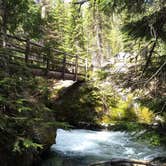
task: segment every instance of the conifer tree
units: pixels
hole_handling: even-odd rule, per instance
[[[83,23],[84,25],[83,18],[83,13],[82,6],[80,5],[75,4],[76,0],[73,0],[70,5],[69,8],[69,24],[67,28],[68,33],[67,36],[67,40],[68,46],[67,46],[70,51],[74,53],[74,52],[81,55],[85,50],[85,41],[84,30]]]

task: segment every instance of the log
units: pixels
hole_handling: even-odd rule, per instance
[[[134,160],[124,159],[114,158],[112,159],[107,161],[103,161],[90,164],[89,166],[156,166],[153,164],[149,161]]]

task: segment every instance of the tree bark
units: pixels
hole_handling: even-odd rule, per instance
[[[102,49],[102,22],[101,15],[99,11],[98,6],[96,3],[96,0],[94,0],[93,9],[93,37],[94,35],[96,39],[94,45],[94,49],[95,51],[92,59],[92,63],[95,70],[95,68],[100,68],[102,65],[103,60]]]
[[[149,55],[146,61],[146,63],[142,73],[142,77],[149,65],[153,54],[157,43],[157,37],[153,44],[150,51],[149,50]]]
[[[4,49],[6,46],[6,39],[7,25],[7,9],[6,0],[3,0],[2,3],[2,25],[1,32],[3,33],[2,38],[2,45]]]
[[[121,165],[126,166],[137,166],[135,165],[140,166],[155,166],[149,162],[151,161],[132,160],[126,159],[120,159],[116,158],[118,159],[114,158],[116,159],[112,159],[108,161],[104,161],[91,164],[88,166],[110,166],[108,165],[113,166],[123,166]]]

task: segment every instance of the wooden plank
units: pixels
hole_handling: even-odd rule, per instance
[[[22,42],[26,42],[26,39],[21,38],[16,36],[11,36],[13,35],[6,34],[7,37],[13,39],[15,39]]]
[[[49,79],[62,79],[62,73],[61,72],[53,71],[48,71],[47,74],[44,70],[40,69],[36,69],[32,68],[33,69],[30,69],[33,75],[38,76],[47,77]],[[65,73],[64,78],[64,80],[73,80],[73,74],[69,73]],[[85,79],[83,77],[78,75],[77,77],[77,81],[82,81]]]
[[[19,52],[19,53],[23,53],[24,55],[25,51],[24,50],[16,49],[17,48],[7,47],[6,45],[6,48],[12,51]]]
[[[7,46],[14,48],[16,48],[24,51],[25,53],[25,48],[22,47],[18,45],[16,45],[10,42],[5,43],[7,44]]]

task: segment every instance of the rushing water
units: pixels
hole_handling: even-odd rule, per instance
[[[56,155],[44,162],[42,166],[85,166],[93,162],[104,160],[108,160],[112,158],[120,158],[137,159],[141,159],[148,160],[160,156],[166,156],[166,151],[160,147],[157,148],[153,147],[148,147],[148,145],[142,144],[137,142],[133,140],[132,136],[124,132],[99,131],[83,130],[74,130],[66,131],[58,128],[57,133],[56,144],[52,145],[51,149],[55,152]]]

